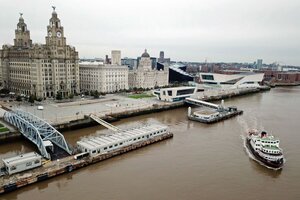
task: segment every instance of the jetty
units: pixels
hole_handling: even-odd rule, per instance
[[[190,98],[188,98],[184,101],[188,104],[205,107],[204,108],[206,109],[199,110],[194,112],[193,113],[190,106],[188,109],[188,119],[191,120],[209,124],[221,121],[227,119],[228,119],[237,115],[241,115],[243,112],[242,110],[238,110],[237,108],[233,106],[225,107],[224,105],[224,101],[223,99],[221,105],[219,105],[208,102],[201,100]]]
[[[4,119],[16,127],[25,137],[36,145],[44,158],[41,162],[41,156],[34,152],[10,158],[3,159],[4,165],[1,169],[0,186],[0,194],[16,190],[16,189],[66,173],[68,173],[80,168],[90,165],[133,150],[141,148],[154,143],[168,139],[173,137],[167,126],[156,124],[145,125],[125,130],[120,129],[94,115],[90,115],[90,118],[101,124],[112,131],[112,133],[95,137],[84,138],[77,142],[77,146],[71,150],[62,135],[54,128],[46,122],[31,114],[20,110],[16,111],[10,111],[6,113]],[[62,148],[65,152],[70,153],[53,159],[53,154],[57,149],[49,149],[51,141]]]

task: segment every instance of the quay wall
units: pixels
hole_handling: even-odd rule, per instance
[[[164,111],[173,109],[186,106],[187,105],[183,102],[172,102],[174,103],[160,104],[154,104],[150,107],[138,109],[122,111],[115,111],[107,115],[101,116],[97,116],[104,120],[111,122],[119,120],[123,118],[125,118],[142,115],[147,114]],[[210,102],[210,101],[214,101],[231,98],[241,96],[247,95],[264,91],[271,89],[268,87],[263,87],[265,88],[255,89],[251,89],[236,91],[234,92],[217,95],[204,96],[200,99],[202,100]],[[56,128],[61,131],[65,130],[69,130],[86,127],[97,125],[99,124],[87,116],[84,117],[86,118],[63,123],[52,125]]]
[[[102,115],[100,116],[96,114],[100,118],[108,122],[113,122],[125,118],[142,115],[147,114],[164,111],[181,107],[186,106],[184,102],[172,102],[174,103],[161,102],[148,107],[136,109],[120,110],[121,111],[116,110],[109,114]],[[84,118],[61,122],[51,125],[55,128],[60,131],[70,130],[87,127],[98,125],[98,123],[93,120],[88,117],[90,116],[85,116]],[[241,96],[255,93],[271,89],[268,87],[264,87],[266,88],[241,90],[222,94],[204,96],[200,99],[208,102],[231,98]],[[12,132],[0,135],[0,141],[20,138],[21,134],[17,132]]]
[[[75,170],[92,164],[97,163],[102,161],[113,157],[119,155],[144,147],[148,145],[156,143],[173,137],[173,133],[167,133],[162,135],[143,141],[109,152],[105,154],[101,154],[96,156],[83,158],[78,160],[74,160],[73,156],[69,156],[66,158],[60,160],[59,162],[55,161],[51,162],[55,164],[53,164],[49,167],[44,166],[25,172],[18,174],[12,175],[8,177],[4,178],[2,176],[0,183],[0,194],[10,192],[22,187],[57,176],[66,173],[71,172]]]
[[[15,132],[8,131],[6,132],[4,132],[0,134],[0,143],[2,143],[8,141],[9,141],[20,138],[21,137],[21,133],[14,131]]]

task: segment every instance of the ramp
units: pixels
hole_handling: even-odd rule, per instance
[[[222,107],[221,106],[216,104],[211,103],[204,101],[191,98],[186,98],[185,101],[187,103],[198,106],[204,106],[209,107],[214,109],[218,109]]]
[[[95,115],[93,114],[91,114],[90,117],[92,119],[105,127],[111,130],[117,132],[115,131],[119,131],[122,129],[117,128],[119,127],[114,126],[111,124],[101,119]]]

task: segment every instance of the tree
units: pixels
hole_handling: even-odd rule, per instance
[[[69,99],[73,99],[74,97],[73,93],[72,95],[71,93],[69,96]]]
[[[62,94],[59,92],[57,92],[56,97],[57,100],[62,100]]]
[[[9,94],[10,91],[8,89],[4,88],[0,90],[0,93],[3,94]]]
[[[99,98],[100,95],[98,91],[96,91],[98,90],[94,91],[93,95],[94,93],[94,98]]]
[[[22,98],[19,94],[16,98],[16,101],[22,101]]]
[[[90,92],[90,96],[94,96],[94,91],[91,90]]]
[[[29,100],[28,98],[28,102],[33,103],[34,103],[35,99],[35,96],[34,95],[30,95]]]

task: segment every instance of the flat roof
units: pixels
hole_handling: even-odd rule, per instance
[[[218,112],[219,111],[209,110],[202,110],[198,111],[195,111],[194,114],[195,114],[198,115],[196,114],[201,115],[208,115],[217,114]]]
[[[165,88],[161,88],[157,91],[161,90],[173,90],[174,89],[178,90],[181,89],[179,90],[188,89],[196,89],[196,87],[194,86],[183,86],[181,87],[175,87]],[[154,90],[156,91],[158,90]]]
[[[2,159],[2,161],[3,161],[5,165],[9,166],[14,165],[19,165],[17,164],[32,160],[37,159],[41,159],[41,155],[40,155],[35,152],[29,152],[31,153],[21,154],[19,155],[14,157]]]
[[[123,141],[129,139],[155,132],[160,130],[167,129],[167,126],[163,125],[155,124],[151,124],[153,125],[146,125],[139,127],[129,129],[110,134],[97,136],[88,138],[85,138],[80,141],[77,142],[77,146],[78,145],[85,148],[90,150],[94,150],[100,148],[104,146],[109,146]]]

